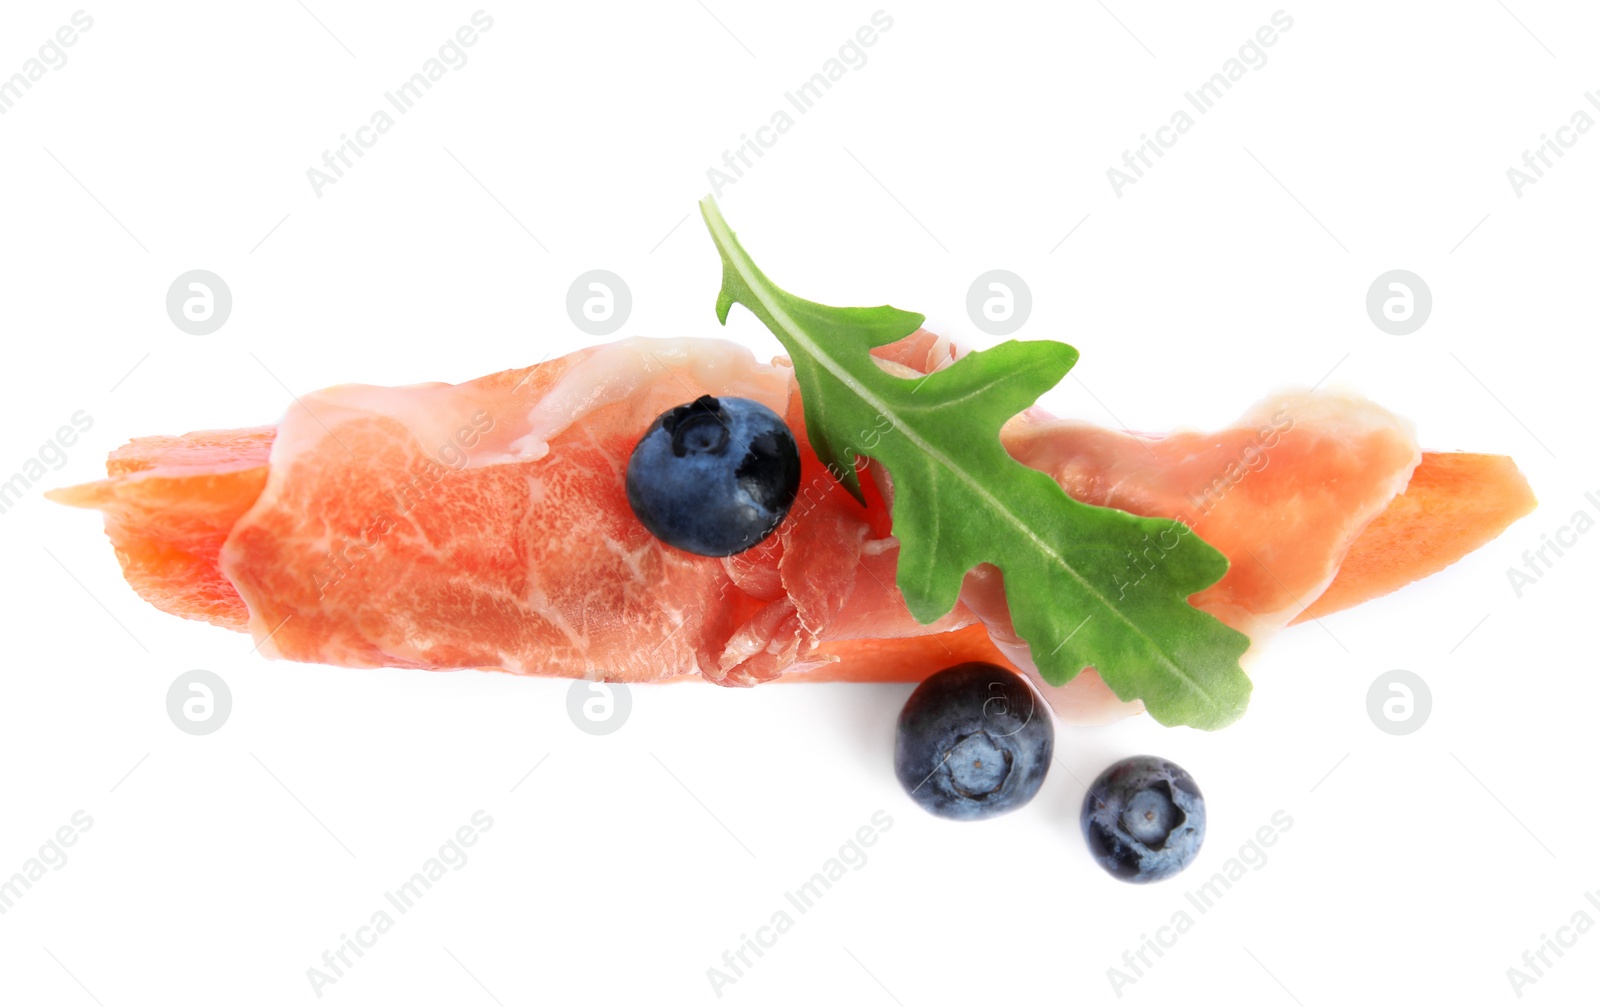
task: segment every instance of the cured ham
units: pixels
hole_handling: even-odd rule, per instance
[[[887,478],[869,464],[865,509],[826,472],[807,442],[798,388],[786,359],[762,363],[740,345],[714,339],[625,340],[467,382],[387,388],[348,384],[303,396],[277,426],[136,439],[111,454],[106,480],[50,492],[55,501],[100,510],[127,581],[156,608],[252,635],[267,657],[356,667],[483,668],[526,674],[643,682],[692,677],[736,687],[771,681],[912,681],[963,660],[990,660],[1034,674],[1027,646],[1011,629],[998,569],[973,570],[955,610],[928,626],[914,621],[894,587],[898,547],[889,522]],[[1422,453],[1409,424],[1373,403],[1343,393],[1308,391],[1271,395],[1223,431],[1136,435],[1026,410],[1001,431],[1013,457],[1054,477],[1075,499],[1174,521],[1172,535],[1197,534],[1229,557],[1228,574],[1190,601],[1252,637],[1252,651],[1299,617],[1324,614],[1388,592],[1455,561],[1535,506],[1525,481],[1508,458]],[[624,495],[623,469],[638,437],[658,414],[703,394],[752,398],[785,417],[801,448],[801,491],[787,520],[767,543],[727,559],[695,556],[665,547],[635,520]],[[1040,686],[1059,714],[1078,723],[1131,714],[1089,669],[1064,687]],[[930,372],[958,354],[949,341],[922,331],[875,352],[884,367],[911,375]],[[1161,540],[1129,556],[1124,591],[1162,560]]]

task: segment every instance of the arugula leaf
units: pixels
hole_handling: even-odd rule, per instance
[[[919,328],[924,316],[890,307],[835,308],[796,298],[773,285],[755,266],[708,195],[699,206],[724,264],[716,311],[723,325],[734,302],[752,311],[788,349],[800,387],[810,444],[848,490],[864,503],[855,471],[857,454],[871,454],[893,478],[892,528],[900,543],[897,583],[913,616],[927,624],[955,607],[965,573],[985,561],[1002,569],[1010,614],[1044,680],[1060,686],[1092,664],[1119,699],[1140,699],[1157,722],[1212,730],[1228,725],[1243,713],[1252,686],[1238,663],[1250,639],[1187,603],[1187,598],[1223,577],[1227,558],[1179,523],[1076,502],[1049,476],[1013,460],[998,439],[1001,425],[1062,379],[1079,357],[1074,347],[1051,341],[1011,341],[966,356],[918,380],[893,376],[875,363],[868,350],[897,341]],[[1130,555],[1139,555],[1159,540],[1161,556],[1136,586],[1126,585]]]

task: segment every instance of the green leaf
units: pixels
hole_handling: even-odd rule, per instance
[[[1059,382],[1078,359],[1074,347],[1051,341],[1008,341],[913,380],[889,374],[868,353],[916,331],[924,316],[889,307],[835,308],[797,298],[776,287],[755,266],[723,219],[711,196],[700,207],[724,265],[716,315],[723,324],[734,302],[752,311],[785,346],[794,364],[812,448],[859,501],[856,455],[872,455],[893,478],[892,528],[901,545],[896,581],[913,616],[927,624],[955,607],[966,572],[985,561],[1001,569],[1010,615],[1045,681],[1060,686],[1092,664],[1119,699],[1141,701],[1160,723],[1216,730],[1238,719],[1247,704],[1251,683],[1238,664],[1250,639],[1189,604],[1186,598],[1219,580],[1229,567],[1225,557],[1179,523],[1083,504],[1070,498],[1050,476],[1014,461],[999,439],[1001,425]],[[1159,542],[1154,562],[1135,567],[1132,559]]]

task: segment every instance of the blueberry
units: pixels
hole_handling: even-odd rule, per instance
[[[972,661],[937,672],[919,685],[906,702],[898,720],[895,749],[895,770],[899,781],[915,802],[934,815],[959,820],[976,820],[1004,814],[1028,803],[1041,787],[1052,758],[1054,732],[1049,710],[1021,676],[995,665]]]
[[[781,417],[761,403],[746,398],[704,396],[666,412],[652,423],[634,449],[625,474],[628,502],[641,523],[667,545],[704,556],[727,556],[747,550],[767,538],[786,517],[799,489],[800,459],[794,436]]]
[[[1103,772],[1088,790],[1080,815],[1084,836],[1096,861],[1112,876],[1128,882],[1143,883],[1161,880],[1180,872],[1196,857],[1204,840],[1206,821],[1204,798],[1192,777],[1184,769],[1169,761],[1151,756],[1136,756],[1119,761]]]

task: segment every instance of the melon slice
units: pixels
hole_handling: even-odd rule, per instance
[[[274,427],[233,431],[204,431],[177,437],[140,437],[114,452],[107,462],[109,480],[47,491],[46,496],[62,504],[100,510],[126,579],[146,601],[165,612],[245,632],[249,616],[236,590],[219,571],[219,554],[227,535],[264,488]],[[1294,622],[1317,618],[1387,594],[1441,570],[1490,541],[1537,505],[1528,483],[1509,457],[1485,454],[1425,452],[1406,489],[1359,535],[1329,587]],[[980,623],[928,636],[825,642],[817,656],[838,660],[784,676],[791,681],[914,682],[947,665],[975,659],[1009,665]]]
[[[1406,488],[1365,529],[1345,557],[1333,582],[1294,622],[1318,618],[1382,596],[1443,569],[1497,537],[1509,525],[1532,511],[1538,503],[1526,479],[1509,457],[1483,454],[1425,452]]]
[[[193,432],[180,437],[140,437],[115,450],[107,459],[108,480],[47,491],[44,496],[62,504],[100,510],[125,578],[146,601],[163,611],[246,632],[249,614],[241,597],[219,568],[219,555],[226,537],[262,493],[268,473],[267,461],[276,428],[265,426],[238,430]]]
[[[696,673],[727,685],[766,681],[916,681],[949,664],[981,659],[1026,671],[992,640],[997,626],[972,598],[934,626],[915,625],[893,587],[897,552],[881,498],[863,512],[823,472],[809,448],[786,360],[760,366],[730,343],[685,341],[626,341],[460,385],[385,389],[346,386],[310,396],[317,418],[291,413],[281,426],[137,439],[111,455],[107,480],[47,493],[57,502],[101,510],[128,583],[161,610],[265,637],[298,615],[261,653],[342,664],[438,667],[490,665],[533,673],[644,681]],[[1525,481],[1508,458],[1478,454],[1406,454],[1395,441],[1399,484],[1366,501],[1362,518],[1340,533],[1322,579],[1295,576],[1293,551],[1264,552],[1259,532],[1282,492],[1306,499],[1327,472],[1281,448],[1269,468],[1233,487],[1195,530],[1233,558],[1238,575],[1195,600],[1239,629],[1266,612],[1276,626],[1348,607],[1440,570],[1492,538],[1535,505]],[[667,556],[630,522],[616,485],[619,460],[653,413],[701,392],[770,397],[795,428],[807,466],[805,492],[774,550],[716,562]],[[1126,436],[1024,415],[1007,444],[1020,459],[1052,473],[1078,498],[1157,515],[1185,507],[1172,473],[1213,468],[1195,459],[1218,445],[1192,433],[1125,445]],[[376,543],[386,560],[360,563],[326,603],[296,559],[339,531],[358,536],[395,480],[377,461],[393,453],[397,465],[450,439],[452,425],[481,407],[493,411],[493,448],[480,444],[470,466],[452,473]],[[881,354],[924,373],[954,354],[948,342],[921,332]],[[1082,693],[1099,686],[1100,715],[1124,712],[1089,669],[1071,684]],[[545,454],[524,458],[530,421]],[[1306,449],[1329,428],[1307,420]],[[500,637],[516,646],[513,651],[477,645]],[[341,648],[323,646],[338,632],[350,638]],[[1297,592],[1281,588],[1283,576],[1306,586]],[[1346,458],[1335,468],[1360,481]],[[1319,522],[1302,536],[1330,536]],[[530,608],[530,579],[543,597]]]

